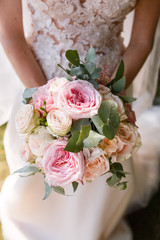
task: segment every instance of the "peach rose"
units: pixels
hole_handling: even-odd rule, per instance
[[[141,138],[137,130],[137,127],[129,123],[120,123],[119,127],[117,131],[116,137],[115,138],[117,139],[118,143],[117,157],[117,161],[127,160],[130,157],[138,150],[141,145]]]
[[[86,181],[91,181],[97,178],[105,173],[110,169],[109,165],[109,161],[105,154],[105,152],[100,149],[97,146],[92,152],[90,158],[87,159],[87,165],[86,163],[85,173],[84,178],[85,176]]]
[[[112,140],[110,140],[106,138],[104,138],[100,143],[98,146],[106,153],[108,157],[112,157],[110,156],[117,151],[118,147],[117,139],[115,138]]]
[[[66,83],[60,91],[58,96],[57,103],[57,107],[68,114],[69,115],[75,120],[85,118],[90,118],[97,114],[99,108],[101,103],[102,99],[101,95],[98,92],[93,86],[92,84],[87,81],[81,80],[77,80],[70,82]]]
[[[60,136],[65,136],[70,130],[72,123],[72,118],[66,114],[67,113],[61,111],[57,109],[53,109],[55,110],[50,111],[48,115],[47,114],[47,119],[48,127],[53,134]]]
[[[44,126],[40,126],[36,128],[34,132],[30,135],[29,136],[29,146],[33,154],[37,156],[43,156],[45,149],[50,143],[54,140],[51,134],[50,135]]]
[[[29,147],[29,144],[25,141],[21,144],[20,151],[20,156],[22,160],[26,162],[30,162],[34,160],[34,156],[31,151]]]
[[[38,119],[40,116],[39,112],[35,110],[33,106],[30,104],[26,104],[20,109],[19,110],[16,115],[15,120],[16,129],[19,135],[23,136],[24,135],[33,131],[33,129],[39,125],[39,121]]]
[[[109,93],[103,95],[103,101],[106,100],[111,100],[115,105],[118,109],[118,111],[120,115],[120,120],[122,121],[126,119],[127,119],[127,115],[126,115],[124,106],[123,102],[118,96],[114,95],[110,92],[107,92]]]
[[[67,143],[67,139],[59,139],[61,140],[56,140],[52,142],[45,152],[43,159],[43,167],[45,174],[45,181],[51,186],[63,186],[71,183],[75,181],[82,181],[83,179],[84,170],[85,166],[85,162],[84,157],[82,151],[77,153],[75,153],[64,151],[64,149]]]

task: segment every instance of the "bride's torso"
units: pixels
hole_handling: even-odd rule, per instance
[[[57,67],[58,62],[64,66],[67,64],[64,56],[67,49],[74,49],[78,50],[81,56],[84,56],[90,45],[93,45],[97,54],[97,61],[99,65],[107,65],[108,73],[111,74],[116,66],[122,53],[123,49],[122,39],[120,35],[123,25],[123,21],[128,12],[135,6],[136,0],[80,0],[25,0],[27,4],[27,11],[29,11],[31,20],[29,30],[28,41],[31,46],[33,51],[41,65],[48,79],[49,79],[59,74],[61,70]]]

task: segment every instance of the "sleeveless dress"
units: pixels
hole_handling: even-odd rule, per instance
[[[87,183],[83,186],[79,186],[77,192],[72,196],[62,196],[53,192],[47,200],[42,200],[44,195],[43,178],[40,174],[26,178],[22,178],[17,175],[12,175],[7,178],[3,186],[0,198],[0,213],[4,237],[8,240],[87,240],[109,239],[111,233],[120,219],[123,215],[129,203],[133,197],[136,184],[136,173],[129,175],[129,182],[127,190],[122,191],[108,187],[105,183],[106,176],[97,179],[91,183]],[[121,34],[125,17],[136,5],[136,0],[87,0],[83,3],[78,0],[24,0],[23,4],[25,16],[24,22],[24,26],[28,42],[43,70],[48,79],[64,74],[57,65],[59,63],[65,67],[66,61],[64,56],[67,49],[77,49],[82,57],[92,44],[97,52],[97,63],[101,66],[105,63],[107,67],[108,74],[112,74],[124,50],[123,40]],[[14,104],[5,135],[5,149],[8,163],[11,173],[24,165],[19,155],[19,149],[20,141],[15,129],[14,122],[15,113],[21,105],[21,97],[24,86],[19,82],[16,87]],[[132,160],[128,160],[124,165],[124,169],[133,173],[134,169]],[[130,240],[130,236],[127,235],[123,240]],[[117,238],[111,237],[111,239],[120,240],[119,235]]]

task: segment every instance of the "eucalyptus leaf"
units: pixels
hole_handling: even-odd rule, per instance
[[[59,64],[56,65],[58,66],[64,71],[68,74],[70,74],[70,70],[64,68]]]
[[[92,130],[91,130],[89,134],[88,138],[87,138],[83,141],[84,145],[85,148],[89,148],[97,146],[104,138],[104,136],[99,134],[96,132]]]
[[[114,173],[113,175],[106,180],[106,181],[109,186],[114,187],[118,184],[121,179],[122,178],[118,178]]]
[[[102,128],[104,123],[102,121],[98,115],[96,115],[91,118],[91,119],[94,124],[96,127],[96,128],[100,134],[103,134]]]
[[[70,74],[73,76],[78,76],[79,77],[81,75],[85,74],[85,68],[81,66],[77,66],[79,67],[75,67],[71,69]]]
[[[82,124],[80,132],[78,139],[76,143],[76,145],[82,144],[83,140],[87,138],[89,135],[89,133],[91,129],[91,125],[85,125],[83,126]]]
[[[117,187],[120,187],[120,190],[125,190],[127,187],[127,182],[125,181],[126,182],[121,182],[117,184]]]
[[[53,190],[57,193],[62,195],[66,195],[65,194],[64,188],[63,188],[59,186],[55,187],[52,187]]]
[[[103,70],[100,68],[96,68],[94,72],[90,75],[90,79],[97,79],[102,75],[99,73]]]
[[[99,88],[99,85],[95,79],[89,79],[89,82],[93,84],[94,88],[97,89]]]
[[[85,58],[86,63],[89,62],[90,62],[94,63],[96,60],[96,54],[94,48],[91,46]]]
[[[67,50],[65,55],[69,62],[73,64],[74,66],[78,67],[80,63],[79,55],[77,51],[78,50]]]
[[[131,103],[137,100],[136,99],[136,98],[128,96],[118,95],[122,100],[124,103]]]
[[[75,153],[80,152],[83,148],[83,141],[82,143],[78,145],[76,144],[78,140],[80,133],[80,131],[75,131],[70,139],[69,139],[67,144],[64,150],[64,151],[73,152]]]
[[[116,93],[118,93],[124,90],[126,82],[126,78],[124,77],[122,77],[122,78],[115,82],[112,86],[112,91]]]
[[[51,193],[52,191],[52,186],[51,188],[47,182],[44,182],[45,186],[45,194],[43,200],[47,199]]]
[[[40,169],[36,167],[32,166],[26,166],[24,167],[19,169],[13,172],[13,174],[18,173],[26,173],[31,172],[32,173],[36,173],[40,172]]]
[[[23,99],[22,101],[24,104],[28,104],[32,99],[32,97],[35,91],[36,93],[37,89],[38,88],[26,88],[23,93],[23,97],[22,95]]]
[[[89,62],[85,64],[85,67],[89,74],[93,74],[96,68],[96,65],[94,64],[95,63]]]
[[[76,191],[78,187],[79,183],[78,183],[74,181],[73,183],[72,181],[73,192],[77,192]]]
[[[112,81],[107,84],[108,87],[111,86],[120,79],[123,78],[124,72],[124,63],[122,59],[117,70],[115,77]]]
[[[110,123],[108,124],[104,124],[102,130],[105,137],[110,140],[113,140],[115,136],[116,132],[116,128],[114,128]]]
[[[98,110],[98,115],[100,118],[104,123],[108,123],[111,110],[112,104],[112,102],[107,100],[105,101],[103,101],[100,106]]]
[[[74,122],[73,122],[70,132],[71,130],[72,135],[73,133],[74,132],[78,130],[80,131],[81,129],[81,125],[90,125],[90,123],[88,119],[89,118],[83,118],[85,119],[81,119]]]

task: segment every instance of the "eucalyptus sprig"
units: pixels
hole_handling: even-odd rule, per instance
[[[96,89],[98,89],[99,86],[96,80],[100,77],[101,68],[96,67],[95,63],[96,59],[96,54],[94,48],[91,46],[85,57],[85,59],[83,62],[80,58],[77,50],[67,50],[65,55],[69,63],[68,65],[69,69],[64,69],[59,63],[58,66],[60,67],[67,73],[68,77],[68,79],[72,81],[73,79],[71,78],[76,77],[76,81],[77,80],[79,79],[88,81],[93,84]]]

